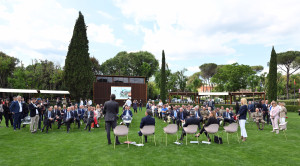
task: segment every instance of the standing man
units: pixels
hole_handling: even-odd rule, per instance
[[[37,106],[35,105],[36,99],[34,98],[32,98],[31,101],[30,105],[29,103],[30,117],[31,118],[30,129],[31,133],[36,133],[37,131],[39,119],[39,112]]]
[[[128,100],[126,102],[127,106],[131,106],[132,102],[129,97]]]
[[[142,100],[140,100],[139,105],[139,110],[142,111],[142,107],[143,105]]]
[[[103,113],[105,116],[106,129],[107,135],[108,144],[111,144],[110,133],[111,128],[114,129],[117,125],[117,118],[119,111],[119,105],[115,100],[116,97],[115,94],[111,94],[110,99],[110,101],[106,101],[104,105],[104,108]],[[116,144],[120,144],[120,143],[117,136],[116,139]]]
[[[22,109],[21,96],[17,96],[17,100],[12,102],[12,105],[11,103],[10,109],[13,114],[14,121],[13,122],[14,131],[16,131],[16,128],[20,129],[21,122],[21,118],[20,120],[22,113],[23,110]]]

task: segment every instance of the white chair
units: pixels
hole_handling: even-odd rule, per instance
[[[206,132],[209,134],[215,135],[218,131],[219,127],[219,125],[217,124],[210,124],[209,126],[205,127],[204,127]]]
[[[286,123],[279,124],[280,128],[284,133],[286,139],[287,141],[287,137],[285,131],[286,133],[287,127],[287,123],[289,122],[284,122]]]
[[[170,135],[175,134],[177,135],[177,140],[175,141],[178,141],[178,135],[177,134],[178,128],[177,124],[169,124],[169,125],[163,128],[164,132],[166,135],[166,147],[167,145],[167,135],[170,134]]]
[[[224,126],[224,129],[226,130],[224,130],[227,134],[227,140],[229,145],[229,143],[228,134],[231,133],[229,134],[236,133],[237,133],[237,139],[239,143],[240,143],[237,130],[238,130],[238,124],[236,123],[232,123],[227,126]]]
[[[184,130],[186,134],[186,146],[187,144],[187,135],[190,134],[196,134],[197,133],[198,125],[188,125],[187,127],[183,127]],[[198,143],[199,145],[198,136],[197,138]]]
[[[144,126],[141,130],[142,135],[146,136],[148,136],[153,135],[154,137],[154,142],[156,147],[155,134],[155,126],[153,125],[147,125],[149,126]],[[143,143],[143,136],[142,137],[142,145]]]
[[[115,150],[116,138],[118,136],[127,136],[128,149],[129,147],[128,139],[128,135],[129,129],[124,125],[119,125],[115,127],[113,131],[114,131],[115,139],[114,144],[114,148]]]

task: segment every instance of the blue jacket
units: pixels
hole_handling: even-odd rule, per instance
[[[127,110],[129,111],[129,114],[132,118],[133,115],[131,110]],[[125,110],[124,112],[123,110],[122,117],[125,116],[127,111]]]
[[[142,119],[140,125],[141,130],[144,126],[152,125],[155,125],[155,119],[153,118],[149,115],[143,118]]]
[[[240,115],[239,118],[241,120],[246,120],[247,113],[248,107],[247,109],[247,105],[244,105],[240,107],[238,114]]]
[[[228,116],[226,116],[227,112],[223,112],[223,116],[224,120],[226,117],[228,119]],[[230,118],[229,119],[233,119],[232,114],[228,112]]]
[[[19,113],[20,109],[20,107],[18,101],[13,101],[10,106],[10,111],[15,113]],[[21,104],[22,106],[22,103]]]

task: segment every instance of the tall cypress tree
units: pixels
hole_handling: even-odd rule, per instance
[[[161,73],[161,77],[160,96],[163,103],[165,103],[166,97],[167,93],[166,95],[166,76],[165,65],[166,67],[165,60],[165,54],[163,49],[162,54],[162,60]]]
[[[83,98],[89,98],[92,88],[94,77],[92,69],[92,66],[89,55],[89,49],[87,35],[86,30],[86,25],[84,21],[84,17],[80,11],[79,16],[75,24],[71,41],[69,45],[67,56],[65,61],[64,72],[64,77],[65,85],[70,93],[72,98],[78,100],[82,97]]]
[[[269,66],[268,83],[268,99],[271,101],[276,101],[277,99],[277,55],[275,51],[274,47],[273,45],[272,49],[270,61]]]

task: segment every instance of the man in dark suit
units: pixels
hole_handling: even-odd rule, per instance
[[[176,122],[177,116],[179,116],[179,112],[178,109],[177,111],[175,107],[173,110],[171,110],[170,116],[173,123],[174,125]]]
[[[10,106],[10,109],[13,115],[14,119],[13,123],[14,131],[16,131],[16,128],[20,129],[21,121],[22,109],[21,96],[17,96],[17,100],[12,102]]]
[[[187,115],[183,108],[180,108],[179,115],[177,117],[177,124],[178,128],[183,126],[182,125],[182,124],[185,120],[187,116]]]
[[[77,105],[75,105],[75,110],[73,111],[74,113],[74,122],[78,124],[78,130],[80,127],[80,121],[81,111],[82,110],[78,109]]]
[[[37,132],[38,125],[39,119],[39,112],[38,107],[34,104],[36,103],[36,99],[34,97],[33,99],[32,97],[31,102],[28,107],[30,111],[30,116],[31,120],[30,127],[30,131],[33,133]]]
[[[110,101],[106,101],[104,105],[104,108],[103,113],[105,116],[106,129],[107,135],[108,144],[111,144],[110,133],[111,128],[114,129],[117,125],[117,118],[119,111],[119,105],[115,100],[115,94],[111,94],[110,99]],[[116,139],[116,144],[120,144],[120,143],[117,136]]]
[[[95,122],[94,121],[94,110],[92,106],[88,106],[88,112],[87,110],[84,114],[84,121],[86,124],[85,131],[88,127],[90,133],[91,127],[91,123]]]
[[[85,112],[84,107],[83,105],[80,105],[80,109],[79,109],[81,113],[80,118],[80,120],[82,120]]]
[[[59,130],[62,124],[62,121],[64,117],[64,113],[63,115],[62,110],[60,106],[59,106],[55,116],[55,120],[56,120],[58,124],[58,128]]]
[[[67,128],[67,133],[69,133],[70,127],[70,125],[73,119],[74,119],[74,115],[73,112],[69,111],[72,109],[69,107],[68,106],[67,111],[64,115],[64,123],[66,124]]]
[[[48,111],[45,111],[44,114],[44,125],[42,129],[42,133],[44,131],[45,125],[46,127],[46,133],[48,133],[48,128],[50,127],[51,123],[55,122],[54,121],[55,115],[53,111],[52,112],[53,108],[51,105],[48,109]]]
[[[182,126],[185,127],[186,127],[190,125],[197,125],[200,131],[201,128],[200,123],[202,120],[203,119],[197,118],[195,116],[195,112],[194,110],[190,110],[190,117],[185,120],[185,124]],[[185,133],[184,128],[182,130],[182,134],[180,140],[182,141],[184,137],[186,135],[186,131]]]
[[[225,127],[225,123],[228,122],[231,124],[233,122],[234,122],[233,116],[232,115],[229,111],[229,108],[226,108],[226,112],[223,113],[224,125]]]
[[[145,126],[151,125],[155,125],[155,120],[152,116],[151,118],[152,112],[152,110],[148,109],[147,109],[145,113],[145,117],[141,119],[140,128],[141,129]],[[138,132],[139,136],[142,136],[142,132],[140,131]],[[145,137],[145,143],[147,143],[147,136],[143,136]]]

